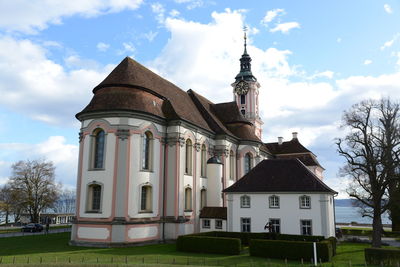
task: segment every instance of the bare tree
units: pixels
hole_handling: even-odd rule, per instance
[[[74,213],[75,211],[75,204],[76,200],[75,191],[66,189],[64,189],[60,194],[58,199],[54,204],[53,210],[57,213]]]
[[[15,190],[13,190],[9,184],[5,184],[4,186],[0,188],[0,211],[4,214],[6,225],[7,223],[8,225],[10,216],[14,217],[14,222],[18,222],[21,214],[24,209],[23,205],[22,204],[22,195],[19,191]]]
[[[342,176],[350,177],[352,181],[347,191],[349,195],[357,200],[358,205],[362,210],[362,215],[371,217],[373,221],[372,247],[381,247],[382,223],[381,216],[389,207],[389,200],[388,189],[390,184],[397,179],[392,170],[397,163],[389,159],[388,154],[393,155],[398,155],[398,141],[389,144],[388,139],[392,140],[396,134],[392,134],[392,128],[394,112],[397,109],[392,109],[392,105],[396,105],[387,100],[376,101],[368,100],[352,106],[350,110],[345,112],[343,116],[343,127],[349,128],[349,132],[344,139],[337,139],[338,153],[345,158],[346,162],[345,166],[341,170]]]
[[[9,179],[9,184],[12,189],[21,193],[22,197],[21,201],[26,210],[30,215],[32,222],[39,222],[39,216],[42,211],[53,206],[54,202],[58,199],[59,189],[54,180],[54,173],[55,169],[52,162],[47,162],[44,160],[34,160],[32,161],[29,160],[25,161],[20,161],[12,165],[12,175]]]

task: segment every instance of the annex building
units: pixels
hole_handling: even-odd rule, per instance
[[[262,232],[267,222],[277,232],[296,234],[334,236],[334,211],[333,197],[337,193],[323,183],[323,170],[314,154],[300,143],[295,132],[292,140],[285,142],[280,137],[277,143],[262,143],[262,121],[259,115],[259,95],[260,85],[251,70],[251,58],[247,52],[245,43],[244,52],[240,59],[240,71],[233,80],[233,102],[214,103],[192,90],[184,91],[143,66],[129,57],[125,58],[93,91],[93,99],[76,117],[81,123],[77,191],[76,217],[72,229],[71,243],[77,245],[117,245],[149,241],[176,239],[179,235],[212,230]]]

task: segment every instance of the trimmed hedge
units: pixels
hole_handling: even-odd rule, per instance
[[[325,237],[323,236],[313,236],[299,235],[283,234],[279,234],[277,238],[277,240],[296,241],[300,241],[315,242],[319,242],[325,240]]]
[[[207,253],[226,254],[231,255],[239,255],[241,250],[241,240],[237,238],[227,238],[217,237],[203,236],[188,235],[184,236],[179,236],[177,240],[176,245],[178,251],[192,252]]]
[[[337,245],[337,241],[336,237],[328,237],[330,238],[326,239],[326,241],[331,242],[332,248],[332,253],[334,257],[336,254]]]
[[[396,266],[398,262],[399,264],[400,262],[400,249],[394,249],[374,248],[366,248],[365,251],[365,261],[369,264],[374,265],[378,265],[382,264],[386,266]]]
[[[252,239],[250,242],[250,255],[253,256],[269,258],[275,258],[297,260],[303,259],[308,261],[313,259],[313,242],[296,241],[274,240],[260,240]],[[333,254],[333,250],[331,242],[327,241],[317,242],[317,258],[324,262],[331,261]]]

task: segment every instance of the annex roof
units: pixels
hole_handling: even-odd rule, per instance
[[[315,175],[298,159],[270,159],[261,161],[258,165],[256,165],[253,169],[234,184],[223,191],[226,193],[234,193],[239,192],[243,193],[258,192],[310,192],[337,193],[325,184]]]
[[[199,217],[202,218],[208,218],[221,219],[226,220],[227,218],[227,208],[225,207],[203,207],[200,213]]]

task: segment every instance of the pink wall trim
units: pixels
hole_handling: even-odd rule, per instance
[[[161,214],[162,195],[163,181],[163,161],[163,145],[160,141],[160,152],[159,163],[160,167],[159,168],[159,195],[158,208],[157,210],[158,214],[156,215],[160,216]],[[164,152],[165,154],[165,151]]]
[[[110,242],[111,241],[112,231],[112,226],[108,225],[100,225],[82,224],[78,224],[76,225],[77,227],[76,236],[76,240],[87,241],[93,242],[106,241]],[[80,238],[78,237],[78,233],[79,227],[83,227],[98,228],[107,228],[105,229],[109,230],[109,237],[105,239],[96,239]]]
[[[129,199],[130,181],[130,165],[131,159],[130,161],[131,149],[131,136],[128,136],[127,141],[126,139],[127,144],[128,148],[127,146],[126,165],[126,178],[125,203],[125,219],[128,220],[129,216]]]
[[[83,151],[85,139],[86,139],[84,135],[83,138],[79,144],[79,157],[78,164],[77,191],[77,195],[76,216],[79,220],[80,216],[80,209],[81,201],[80,203],[81,195],[82,180],[83,162]]]
[[[165,167],[165,173],[167,176],[168,178],[168,144],[167,146],[166,144],[164,153],[165,159],[165,164],[164,169]],[[164,209],[163,212],[164,215],[167,215],[167,206],[164,202],[163,209]],[[166,194],[165,199],[165,201],[168,195],[167,192],[163,192]],[[166,180],[170,180],[168,179],[167,179],[163,181],[166,182]]]
[[[223,189],[227,188],[226,187],[226,157],[224,153],[222,155],[223,170],[222,168],[222,177]],[[225,200],[225,193],[223,196],[223,207],[227,206],[226,205]]]
[[[131,242],[140,242],[152,240],[159,240],[160,238],[160,225],[158,224],[141,224],[143,225],[139,225],[127,226],[125,229],[125,237],[126,241]],[[157,229],[157,233],[156,235],[152,237],[142,238],[129,238],[129,234],[128,233],[130,229],[135,228],[146,228],[149,227],[156,227]]]
[[[249,94],[250,104],[250,112],[253,112],[253,102],[252,104],[253,101],[251,96]]]
[[[180,164],[180,145],[178,141],[176,144],[176,148],[177,152],[176,153],[177,157],[176,164],[175,185],[175,217],[178,218],[179,214],[179,209],[178,211],[179,204],[178,206],[179,198],[179,186]]]
[[[116,201],[116,190],[117,172],[118,157],[119,149],[119,139],[117,136],[116,141],[115,147],[114,166],[113,184],[112,197],[112,209],[111,218],[113,218],[115,217]]]

